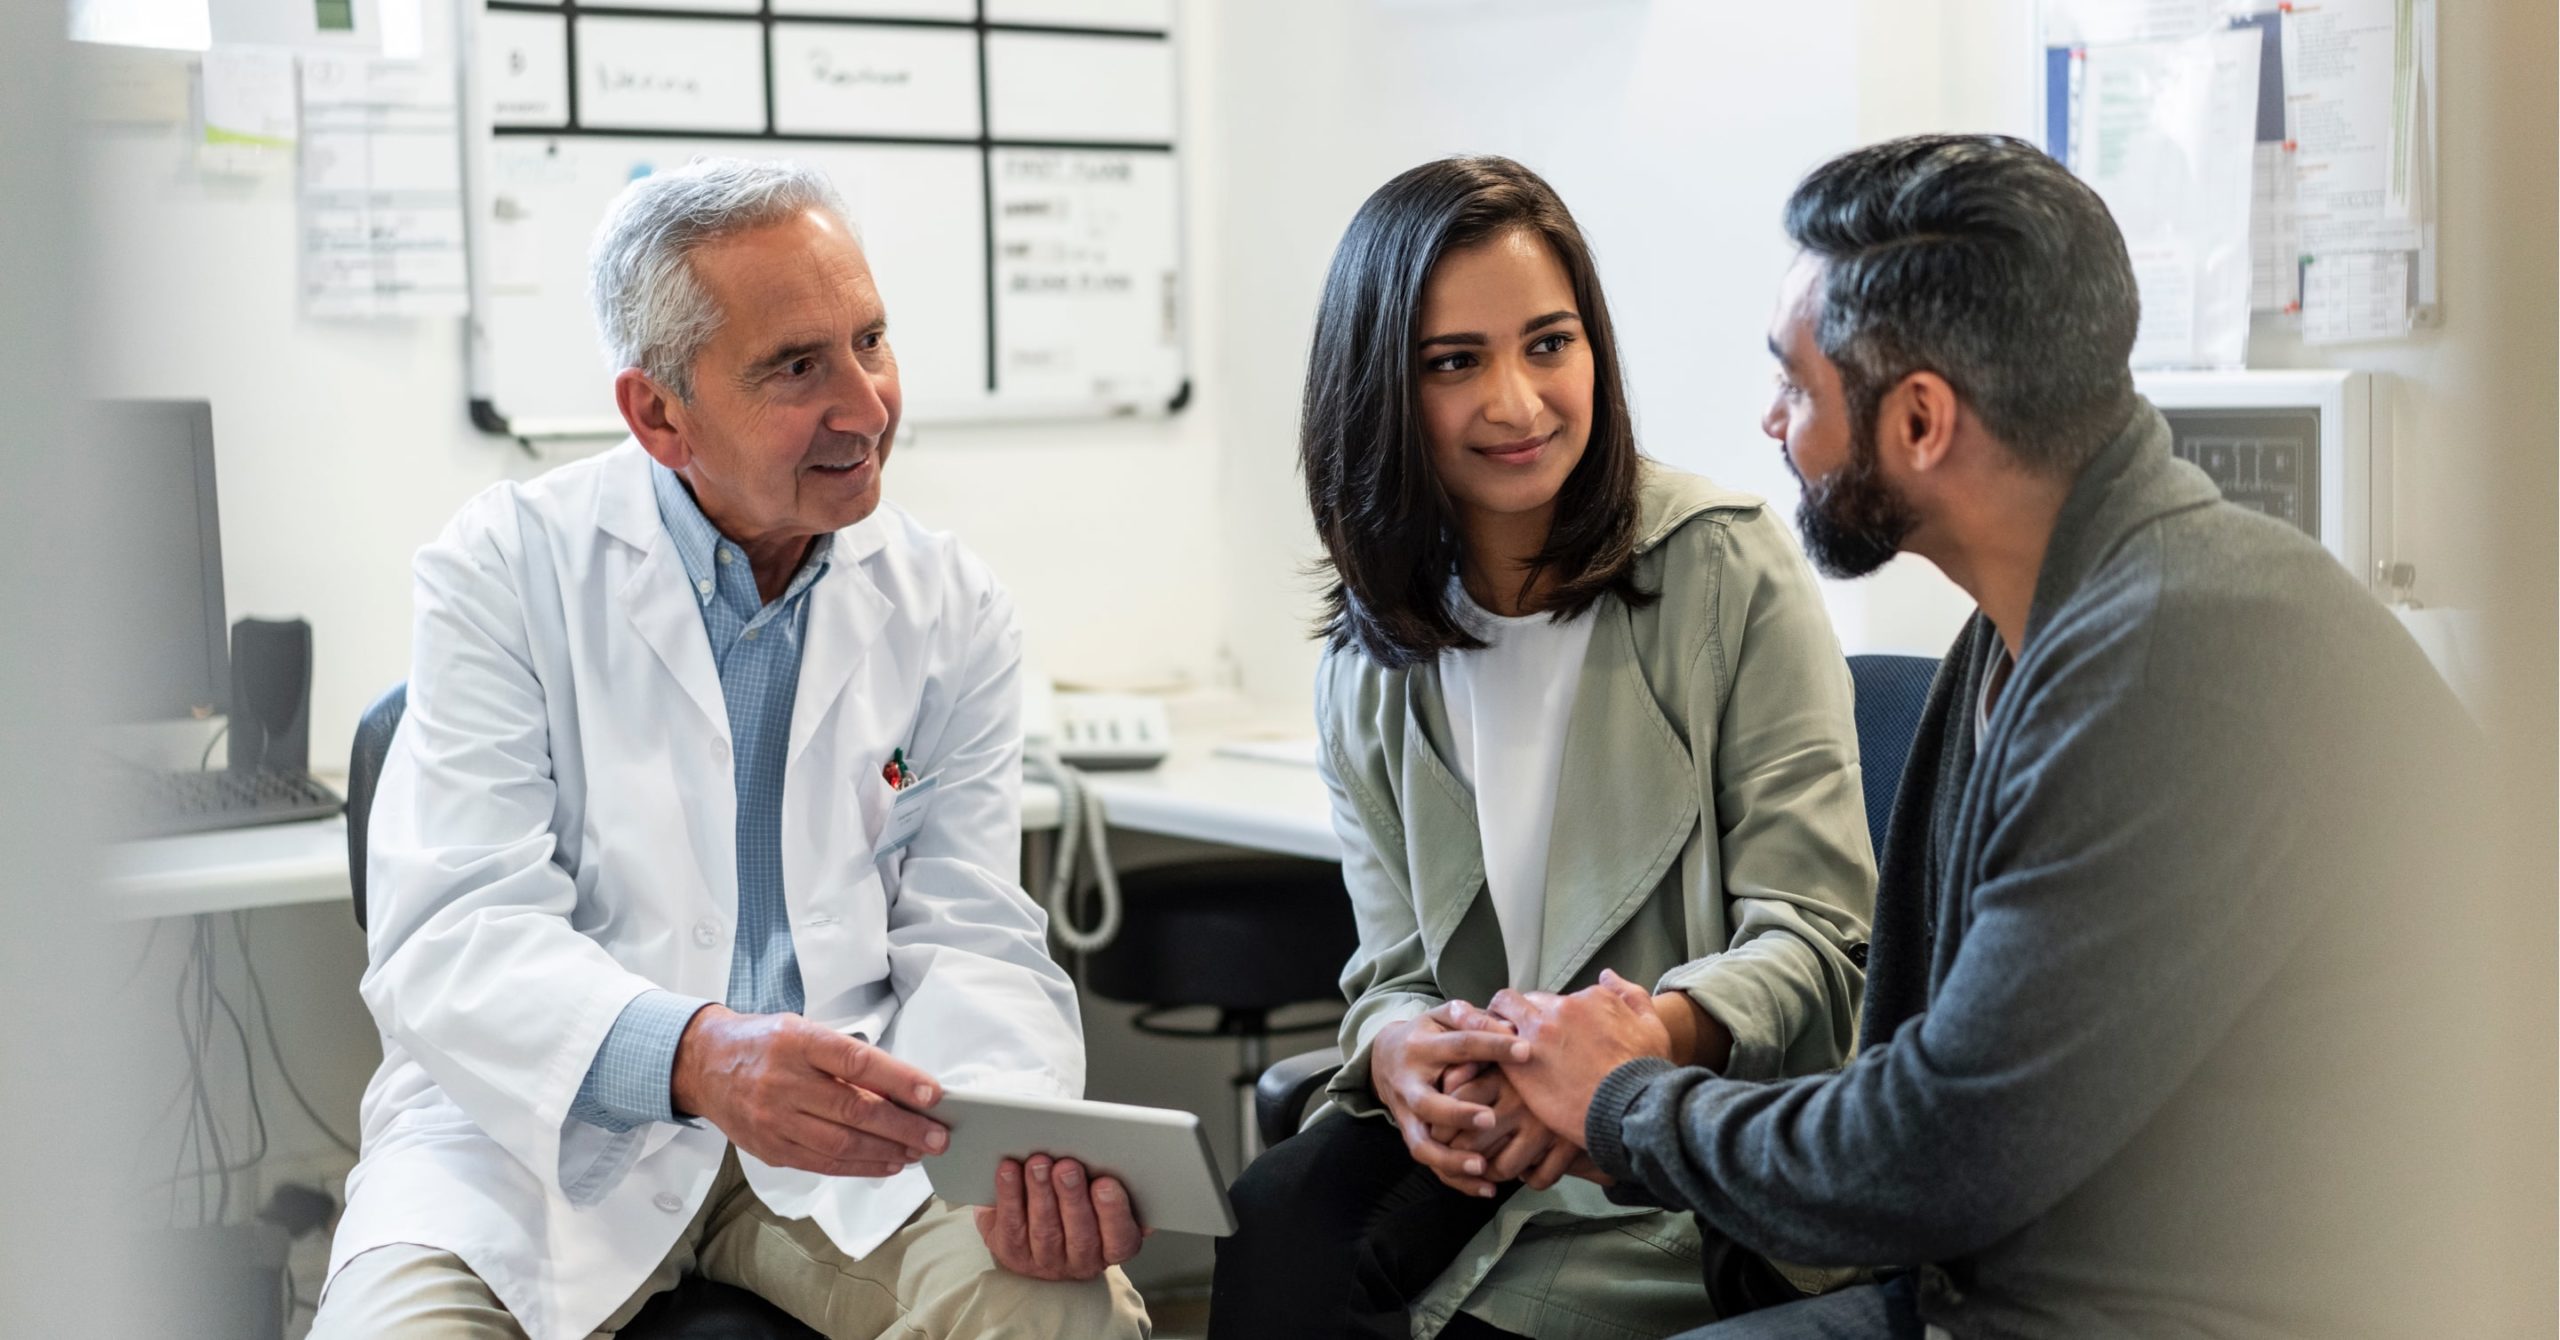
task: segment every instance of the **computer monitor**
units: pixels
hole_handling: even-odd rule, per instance
[[[116,606],[126,651],[100,664],[105,719],[132,722],[208,717],[227,713],[232,692],[210,409],[207,402],[118,400],[98,403],[88,445],[114,510]]]
[[[2253,370],[2214,372],[2137,372],[2136,386],[2168,420],[2175,454],[2203,468],[2229,499],[2293,525],[2328,548],[2361,582],[2380,587],[2380,568],[2393,558],[2391,440],[2386,381],[2380,374],[2324,370]]]

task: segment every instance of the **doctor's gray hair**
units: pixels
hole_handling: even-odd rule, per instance
[[[614,369],[637,368],[685,402],[692,398],[692,363],[720,325],[722,315],[690,267],[691,252],[720,237],[786,219],[812,208],[823,209],[852,226],[842,198],[824,173],[786,162],[702,157],[677,170],[640,177],[625,187],[608,208],[591,245],[589,293],[606,357]]]

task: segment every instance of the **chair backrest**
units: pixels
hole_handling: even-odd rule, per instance
[[[1890,654],[1864,654],[1847,657],[1855,692],[1855,718],[1863,775],[1864,797],[1873,850],[1880,863],[1901,777],[1939,661],[1933,657]]]
[[[347,839],[353,913],[360,928],[367,924],[366,881],[367,845],[370,811],[381,770],[405,710],[406,681],[386,689],[362,714],[354,738],[349,767],[346,801]]]

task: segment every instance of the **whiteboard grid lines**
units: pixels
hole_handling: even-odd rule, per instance
[[[982,31],[995,33],[1145,40],[1170,40],[1171,30],[1140,28],[816,13],[786,13],[774,11],[769,0],[757,11],[688,10],[639,5],[581,4],[571,0],[485,0],[488,11],[548,15],[569,14],[596,17],[702,19],[735,22],[764,21],[864,27],[915,28],[962,32]]]
[[[1146,303],[1156,270],[1121,256],[1111,238],[1134,228],[1140,250],[1158,246],[1177,206],[1179,118],[1101,94],[1169,77],[1173,25],[1143,26],[1150,14],[1029,13],[1007,22],[1004,0],[957,0],[936,17],[795,11],[845,7],[832,0],[465,0],[497,23],[516,25],[482,55],[512,79],[472,128],[515,155],[500,162],[500,271],[522,275],[528,250],[563,251],[539,225],[590,188],[578,184],[630,144],[633,177],[686,140],[805,153],[845,170],[831,151],[919,150],[895,172],[979,192],[978,247],[945,252],[949,277],[978,270],[981,378],[957,362],[947,393],[980,383],[988,405],[1075,413],[1087,394],[1103,413],[1133,413],[1142,403],[1179,411],[1191,390],[1180,369],[1155,392],[1159,341],[1123,314]],[[561,436],[596,432],[561,398],[474,371],[475,424],[504,426],[519,416]],[[490,322],[544,329],[558,322],[516,278]],[[1135,363],[1092,362],[1072,351],[1125,324]],[[1073,58],[1085,84],[1056,78],[1054,65]],[[954,313],[930,328],[958,335],[970,322]],[[879,102],[881,88],[907,94],[905,102]],[[939,69],[937,86],[907,71]]]

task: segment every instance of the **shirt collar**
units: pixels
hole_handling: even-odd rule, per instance
[[[709,605],[716,587],[716,554],[725,537],[706,516],[681,478],[662,464],[651,461],[650,470],[659,513],[694,590],[699,605]],[[827,570],[835,539],[833,532],[816,536],[780,600],[786,603],[801,595]]]

